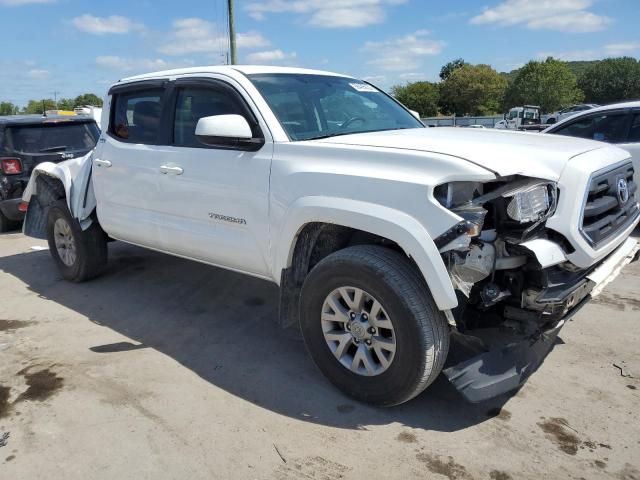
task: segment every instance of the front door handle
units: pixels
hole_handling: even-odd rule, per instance
[[[94,164],[99,167],[103,167],[108,168],[112,166],[112,164],[110,161],[106,160],[94,159]]]
[[[163,165],[161,166],[160,167],[160,172],[163,174],[182,175],[184,171],[182,167],[177,166],[173,165]]]

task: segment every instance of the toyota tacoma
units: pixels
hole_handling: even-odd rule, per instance
[[[638,255],[638,244],[629,236],[639,222],[640,212],[632,163],[626,151],[600,142],[549,135],[479,129],[426,128],[412,113],[387,94],[365,81],[337,74],[301,69],[251,66],[193,67],[136,76],[116,82],[105,97],[101,135],[92,154],[57,164],[43,163],[36,168],[23,197],[27,211],[25,234],[48,239],[51,254],[64,278],[77,283],[98,276],[107,261],[107,241],[118,240],[265,279],[280,285],[280,322],[299,326],[311,358],[332,383],[354,398],[386,407],[406,402],[428,387],[441,371],[469,401],[478,402],[518,388],[549,353],[562,326]]]

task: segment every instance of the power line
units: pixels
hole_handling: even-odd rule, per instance
[[[226,54],[225,40],[223,34],[224,27],[222,22],[222,18],[220,14],[220,10],[218,6],[218,0],[214,0],[214,13],[215,29],[215,33],[217,37],[218,55],[218,62],[225,62]]]

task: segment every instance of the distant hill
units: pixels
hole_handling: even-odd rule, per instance
[[[600,60],[595,60],[591,61],[571,61],[565,62],[573,73],[579,78],[580,78],[586,69],[592,65],[600,62]],[[509,72],[500,72],[500,74],[510,82],[514,80],[520,69],[516,69]]]

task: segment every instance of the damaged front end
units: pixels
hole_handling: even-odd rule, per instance
[[[638,250],[634,240],[626,243],[623,258],[615,258],[615,265],[606,260],[588,269],[579,269],[565,259],[573,250],[571,243],[559,233],[547,228],[544,222],[554,214],[560,194],[555,183],[539,179],[511,177],[488,183],[454,182],[436,187],[433,195],[446,208],[460,217],[459,223],[435,240],[446,266],[458,297],[458,305],[448,317],[454,328],[451,352],[443,372],[455,387],[471,402],[479,402],[518,388],[537,369],[553,346],[560,328],[588,301],[596,283],[589,276],[601,268],[615,270],[619,263],[630,261]],[[555,253],[544,256],[540,254],[541,244]]]

